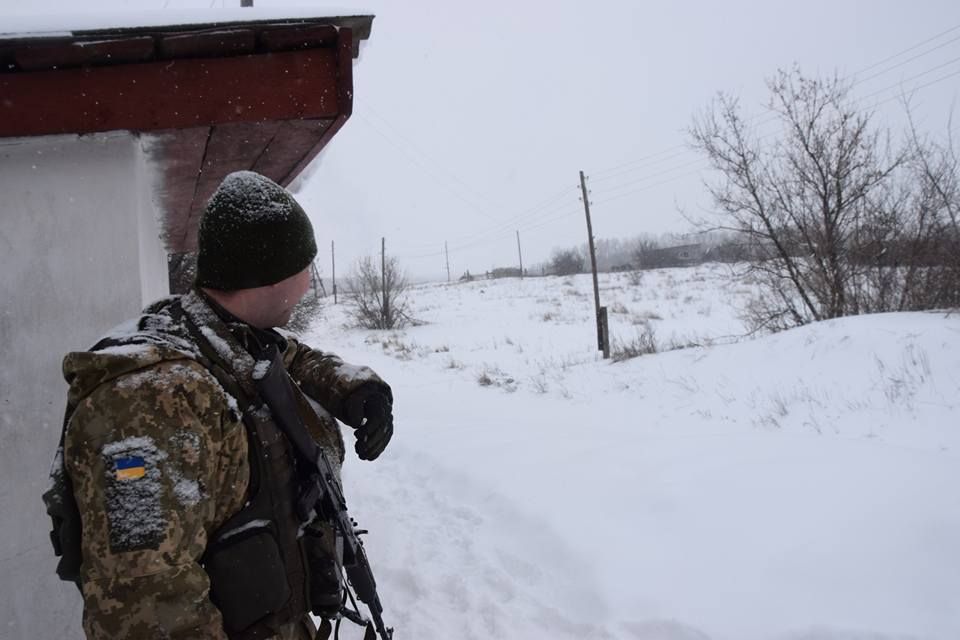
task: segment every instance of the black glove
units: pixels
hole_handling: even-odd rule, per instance
[[[355,428],[356,443],[354,449],[361,460],[374,460],[382,453],[393,435],[392,394],[390,388],[386,384],[369,383],[361,386],[348,396],[345,401],[346,419],[347,424]]]

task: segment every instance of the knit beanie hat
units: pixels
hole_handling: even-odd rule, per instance
[[[251,171],[238,171],[228,175],[211,197],[201,217],[199,230],[196,286],[226,291],[264,286],[276,283],[298,273],[310,265],[317,252],[312,226],[306,214],[290,193],[270,179]]]

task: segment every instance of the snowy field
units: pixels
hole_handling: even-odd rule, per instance
[[[401,638],[617,638],[647,640],[883,640],[960,638],[960,316],[937,313],[886,314],[831,321],[771,336],[748,339],[737,309],[752,291],[721,266],[645,272],[638,283],[627,273],[601,276],[601,301],[610,308],[611,333],[623,343],[652,328],[659,345],[701,344],[611,364],[596,353],[590,276],[426,285],[412,291],[413,315],[425,324],[393,333],[348,329],[344,305],[329,305],[305,337],[311,345],[372,366],[393,385],[397,435],[385,454],[373,464],[348,459],[344,477],[351,510],[364,527],[388,622]]]

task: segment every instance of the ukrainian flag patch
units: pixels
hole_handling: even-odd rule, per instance
[[[139,456],[129,456],[127,457],[115,458],[116,480],[130,480],[142,478],[146,473],[144,458]]]

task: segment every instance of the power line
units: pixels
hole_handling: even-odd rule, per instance
[[[562,218],[563,216],[557,217],[553,215],[564,208],[558,205],[529,218],[524,225],[507,226],[499,229],[495,228],[484,231],[471,237],[465,238],[458,244],[450,246],[450,251],[456,251],[492,243],[509,236],[516,230],[525,231],[536,228]],[[439,256],[442,252],[430,252],[418,255],[407,255],[402,257],[412,259],[418,259]],[[565,206],[568,210],[572,203],[565,203]],[[533,226],[529,224],[536,222]]]
[[[645,175],[641,177],[622,184],[617,185],[609,188],[605,191],[616,191],[644,181],[664,175],[666,175],[702,162],[702,158],[698,158],[692,161],[650,174]],[[591,183],[594,181],[591,177]]]
[[[910,47],[888,57],[880,61],[858,71],[854,75],[858,75],[864,73],[884,64],[916,49],[928,43],[936,40],[943,36],[958,30],[960,30],[960,25],[955,25],[946,30],[939,33]]]
[[[513,229],[518,222],[532,218],[538,218],[551,213],[564,203],[557,202],[574,190],[571,186],[557,193],[539,204],[522,211],[508,221],[493,226],[476,233],[463,236],[454,239],[454,241],[467,242],[492,233]],[[422,246],[436,246],[432,243],[428,245],[419,245]],[[406,249],[410,250],[416,248],[407,246]],[[434,255],[431,253],[424,255]]]
[[[438,184],[443,187],[452,195],[481,215],[491,220],[499,222],[499,220],[488,213],[482,208],[477,206],[477,204],[463,197],[457,190],[452,188],[447,184],[422,162],[410,154],[392,140],[371,121],[362,114],[358,114],[360,121],[369,127],[395,149],[403,157],[420,168]]]
[[[686,173],[646,186],[597,201],[595,204],[602,204],[673,182],[688,177],[699,174],[705,169],[711,168],[707,160],[700,160],[703,166],[696,170]],[[909,92],[915,92],[944,81],[960,74],[960,70],[957,70],[927,83],[909,88]],[[894,88],[900,88],[903,83],[898,83],[858,99],[854,102],[863,102],[876,95]],[[915,79],[959,60],[958,59],[933,68],[911,77],[907,81]],[[890,97],[876,104],[877,107],[897,99],[902,93]],[[758,138],[758,141],[770,137],[778,132],[771,132]],[[651,175],[645,178],[648,179],[655,176]]]
[[[901,81],[853,100],[853,104],[861,104],[874,97],[895,89],[900,89],[904,83],[915,80],[956,63],[960,61],[960,56],[951,60],[925,70]],[[627,186],[648,180],[697,163],[698,160],[662,171],[645,175],[631,181],[611,187],[607,190],[614,191]],[[913,87],[910,91],[915,91],[937,83],[950,77],[946,76],[928,84]],[[765,124],[776,121],[779,117],[774,115],[766,122],[758,124],[755,128],[760,128]],[[758,137],[759,141],[777,134],[777,131],[772,131]],[[875,106],[879,106],[897,98],[899,94],[880,102]],[[591,177],[591,182],[599,182]]]
[[[521,223],[528,225],[519,230],[526,231],[542,227],[579,212],[571,211],[555,215],[563,206],[554,204],[571,190],[567,188],[543,202],[505,220],[497,220],[438,177],[437,173],[444,173],[448,178],[482,199],[493,202],[449,171],[434,172],[396,143],[368,118],[359,113],[363,121],[410,162],[415,164],[471,208],[496,223],[493,227],[462,238],[461,243],[451,248],[456,251],[498,241],[518,229]],[[594,183],[610,180],[632,173],[640,168],[655,166],[690,153],[684,144],[675,146],[595,173]],[[705,164],[703,159],[690,162],[642,176],[609,188],[613,192],[698,164]],[[850,87],[864,83],[960,40],[959,36],[867,77],[856,80]],[[856,72],[861,74],[883,65],[959,29],[958,25]],[[706,167],[702,166],[696,170],[603,199],[597,203],[609,202],[699,173]],[[960,60],[956,58],[860,98],[860,102],[950,65]],[[396,137],[409,143],[409,148],[417,150],[428,161],[430,157],[388,123],[390,122],[368,104],[367,108],[379,118],[382,126],[389,128]],[[960,72],[955,72],[910,90],[917,91],[952,77]],[[406,256],[407,260],[441,256],[443,251],[435,251],[418,256]],[[759,128],[778,119],[774,116],[755,125]],[[612,173],[627,166],[633,168],[617,173]],[[883,104],[899,96],[894,96],[879,103]],[[762,139],[776,132],[758,138]]]
[[[591,182],[602,182],[610,180],[633,173],[637,169],[643,167],[660,164],[669,160],[687,155],[692,151],[684,145],[680,145],[681,150],[661,158],[639,164],[637,167],[623,171],[603,176],[598,178],[591,175]]]
[[[511,236],[518,230],[524,232],[540,228],[580,213],[580,203],[569,203],[563,208],[553,208],[540,214],[534,218],[527,221],[526,225],[520,225],[513,229],[504,229],[499,232],[493,231],[494,235],[487,237],[474,237],[456,245],[449,246],[449,251],[454,252],[494,243]],[[421,259],[442,256],[443,250],[416,255],[397,255],[405,259]],[[480,235],[490,235],[486,233]]]
[[[863,79],[855,80],[857,76],[872,70],[953,32],[960,30],[960,24],[947,29],[897,53],[883,59],[847,76],[847,79],[853,81],[852,87],[889,72],[921,57],[925,56],[954,42],[960,40],[959,36],[928,50],[909,59]],[[679,144],[645,156],[611,167],[591,172],[593,182],[597,182],[614,177],[605,175],[623,168],[636,165],[647,166],[655,159],[667,154],[672,154],[670,158],[676,157],[684,153],[676,153],[681,150],[689,151],[684,144]],[[772,118],[755,125],[759,128],[776,120]],[[631,172],[635,169],[629,169],[617,175],[623,175]],[[669,158],[662,158],[663,162]],[[653,164],[659,162],[654,160]]]
[[[944,47],[955,42],[960,41],[960,36],[958,36],[948,41],[896,64],[881,71],[861,79],[857,79],[851,86],[856,86],[887,73],[895,69],[905,65]]]
[[[551,204],[569,192],[570,188],[565,189],[549,198],[543,203],[522,211],[506,220],[495,218],[480,208],[474,203],[466,199],[459,193],[441,180],[420,161],[411,155],[393,141],[369,119],[362,114],[358,114],[361,120],[394,148],[406,159],[419,167],[456,197],[482,215],[495,223],[493,228],[482,231],[478,235],[482,235],[497,231],[502,228],[513,227],[517,221],[537,213],[541,209]],[[422,257],[435,256],[435,252],[424,253]],[[471,239],[476,236],[469,236],[464,239]],[[434,246],[433,243],[421,246]]]
[[[534,207],[532,212],[482,232],[451,248],[454,252],[500,241],[515,232],[511,228],[519,219],[527,219],[526,225],[517,228],[521,231],[531,231],[579,214],[579,205],[573,209],[562,210],[558,207],[551,207],[543,212]],[[695,170],[678,175],[635,189],[597,200],[595,204],[603,204],[674,182],[681,179],[699,174],[705,169],[709,169],[709,162],[703,159],[698,160],[680,165],[648,175],[621,185],[613,187],[609,190],[614,192],[625,187],[652,179],[694,165],[701,165]],[[854,102],[863,102],[874,96],[892,89],[901,87],[902,83],[917,79],[960,60],[956,59],[926,70],[899,83],[885,88],[858,99]],[[927,83],[910,88],[910,91],[918,91],[960,74],[959,70]],[[439,251],[416,256],[402,256],[406,259],[417,259],[441,256],[443,252]],[[878,106],[896,99],[900,96],[895,94],[880,102]],[[778,133],[770,132],[758,138],[762,140]],[[544,204],[549,204],[558,198],[555,197]],[[560,191],[560,195],[565,195],[569,190]],[[538,209],[545,209],[542,204]],[[560,211],[559,215],[551,215]]]
[[[903,83],[911,81],[955,63],[960,62],[960,56],[947,62],[928,69],[909,78],[905,79],[862,97],[854,102],[862,102],[870,98],[890,90],[902,87]],[[914,90],[935,84],[944,78],[929,84],[922,85],[913,89]],[[879,104],[890,101],[886,100]]]
[[[609,173],[618,169],[640,163],[645,163],[647,161],[672,152],[682,149],[686,149],[686,145],[680,144],[659,151],[613,167],[592,172],[593,177]]]
[[[416,152],[426,160],[431,163],[438,172],[444,174],[460,185],[474,196],[497,209],[504,209],[502,203],[495,201],[487,194],[477,190],[457,175],[437,162],[414,141],[407,137],[384,116],[367,100],[354,100],[377,117],[382,125],[390,131],[392,135],[404,142],[406,147]]]
[[[569,209],[549,218],[536,223],[519,227],[518,231],[525,232],[537,229],[549,225],[554,224],[559,221],[574,216],[579,216],[582,211],[578,202],[574,209]],[[488,244],[508,238],[512,235],[513,231],[506,231],[497,236],[464,244],[452,249],[460,251],[467,249]]]

